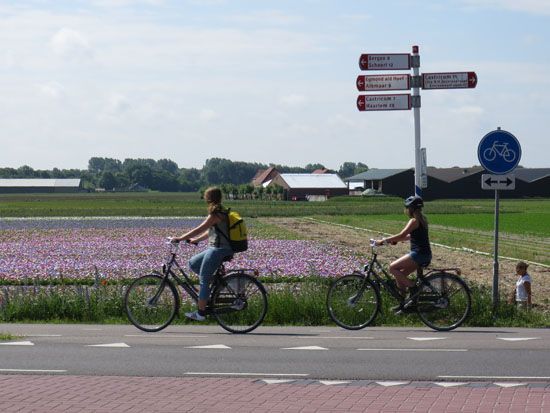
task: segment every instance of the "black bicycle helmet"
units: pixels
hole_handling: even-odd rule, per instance
[[[419,196],[415,195],[407,198],[404,203],[405,207],[410,208],[416,209],[418,208],[422,208],[424,204],[422,198]]]

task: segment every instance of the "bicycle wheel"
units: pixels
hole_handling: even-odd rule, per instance
[[[211,305],[211,313],[216,319],[219,325],[226,330],[233,333],[246,333],[251,331],[258,327],[262,322],[267,312],[267,293],[263,285],[254,277],[244,273],[233,273],[225,276],[218,282],[212,294]]]
[[[471,309],[471,294],[469,289],[465,282],[459,277],[453,274],[441,273],[438,273],[427,276],[425,281],[430,285],[423,287],[416,303],[416,308],[419,316],[423,323],[434,330],[441,331],[447,331],[452,330],[458,327],[465,321],[469,314]]]
[[[149,274],[138,278],[131,283],[126,292],[124,302],[127,315],[132,324],[143,331],[150,332],[155,332],[163,329],[171,323],[178,312],[179,308],[179,299],[177,291],[173,284],[162,276],[157,274]]]
[[[338,325],[346,329],[355,330],[361,329],[372,323],[376,317],[380,309],[380,294],[377,288],[372,281],[359,274],[349,274],[335,280],[330,287],[327,296],[327,308],[330,318]]]

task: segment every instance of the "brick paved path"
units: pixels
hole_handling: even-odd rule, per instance
[[[374,383],[345,385],[324,385],[317,382],[304,380],[291,383],[266,384],[263,380],[238,378],[174,378],[26,375],[0,375],[0,412],[218,412],[437,412],[550,412],[550,383],[541,383],[505,388],[486,383],[472,383],[463,386],[446,388],[414,382],[404,386],[385,387]]]

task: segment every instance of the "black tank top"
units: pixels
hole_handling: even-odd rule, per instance
[[[431,254],[430,241],[429,243],[428,229],[419,222],[418,228],[414,230],[410,233],[410,247],[411,251],[414,251],[421,254]]]

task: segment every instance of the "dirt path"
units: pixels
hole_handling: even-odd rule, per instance
[[[369,253],[369,239],[382,237],[380,233],[328,224],[300,218],[269,218],[270,223],[299,234],[309,239],[325,242],[331,240],[356,252],[365,254]],[[451,268],[460,267],[464,279],[473,280],[491,287],[493,278],[493,260],[492,256],[486,256],[464,251],[459,251],[437,246],[432,246],[434,258],[431,267],[438,268]],[[533,303],[549,308],[548,300],[550,293],[550,269],[532,264],[529,268],[529,272],[533,279]],[[499,286],[501,297],[513,290],[516,279],[515,272],[515,261],[500,258],[499,263],[500,282]],[[381,262],[389,262],[409,252],[407,243],[401,243],[395,246],[380,248],[379,255]]]

